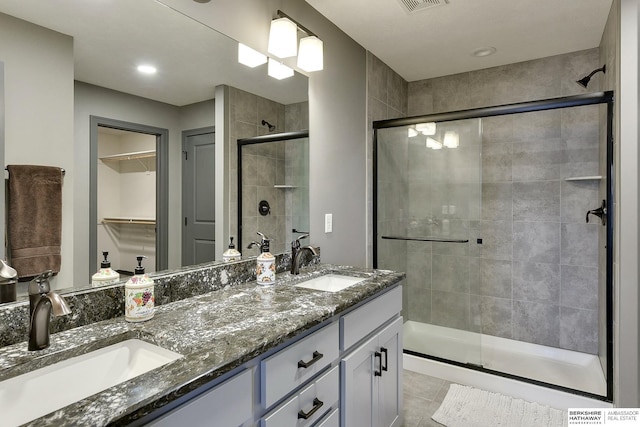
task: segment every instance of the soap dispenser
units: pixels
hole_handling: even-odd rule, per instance
[[[117,283],[120,279],[119,274],[111,268],[111,263],[107,260],[108,254],[107,250],[102,252],[104,259],[101,263],[101,266],[98,272],[92,276],[92,286],[98,286],[109,285]]]
[[[275,285],[275,272],[276,274],[275,257],[270,252],[270,240],[262,233],[258,232],[257,234],[261,236],[261,242],[259,245],[261,252],[257,258],[256,273],[256,278],[258,285],[264,286]]]
[[[223,253],[223,261],[228,262],[241,260],[241,253],[236,249],[234,244],[233,243],[233,237],[230,237],[230,243],[227,250]]]
[[[146,256],[137,256],[138,265],[135,269],[135,274],[125,284],[125,319],[130,322],[141,322],[152,318],[155,310],[154,287],[154,281],[145,274],[145,270],[142,265],[142,261]]]

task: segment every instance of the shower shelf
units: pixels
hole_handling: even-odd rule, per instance
[[[467,239],[456,239],[436,237],[418,237],[396,236],[381,236],[382,239],[396,240],[415,241],[433,242],[456,243],[467,243],[470,241]]]
[[[581,181],[594,180],[598,180],[602,179],[602,176],[581,176],[579,177],[571,177],[565,178],[565,181]]]
[[[274,188],[287,189],[299,188],[297,186],[291,185],[274,185]]]

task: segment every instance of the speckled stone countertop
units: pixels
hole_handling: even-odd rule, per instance
[[[156,307],[155,318],[143,323],[127,323],[122,316],[53,334],[50,348],[37,352],[28,352],[24,342],[0,348],[0,381],[128,338],[138,338],[182,354],[182,358],[28,423],[27,426],[85,426],[126,425],[139,419],[330,318],[346,310],[402,280],[404,273],[321,264],[307,268],[298,277],[286,273],[278,274],[276,286],[265,288],[257,286],[255,282],[244,283]],[[366,278],[364,281],[336,293],[317,291],[295,287],[295,283],[332,272]]]

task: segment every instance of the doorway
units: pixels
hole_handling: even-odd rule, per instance
[[[90,153],[90,226],[89,235],[90,245],[89,270],[92,274],[99,268],[102,252],[109,250],[114,269],[133,271],[136,255],[154,256],[145,264],[148,272],[167,269],[168,195],[168,130],[149,126],[101,117],[91,116]],[[100,139],[106,139],[107,148],[101,146]],[[117,188],[112,185],[118,183]]]
[[[198,264],[215,260],[215,137],[214,126],[183,131],[182,136],[183,157],[182,180],[182,210],[183,216],[182,251],[182,266]]]

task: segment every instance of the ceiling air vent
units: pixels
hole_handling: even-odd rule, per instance
[[[448,4],[450,0],[399,0],[404,7],[408,13],[413,13],[433,7]]]

